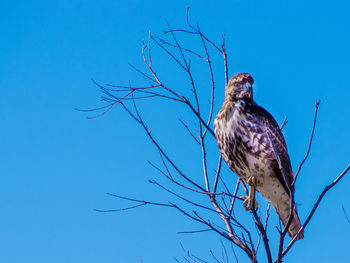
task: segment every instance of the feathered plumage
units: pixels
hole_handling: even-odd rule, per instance
[[[286,225],[290,211],[290,199],[288,185],[292,183],[294,177],[285,141],[282,133],[277,123],[271,114],[254,102],[252,90],[253,78],[247,73],[239,73],[232,77],[226,87],[224,103],[214,122],[215,135],[219,149],[223,157],[230,169],[251,186],[253,191],[256,189],[267,199],[271,202],[283,224]],[[296,209],[294,207],[292,221],[287,233],[293,238],[301,226],[301,225]],[[280,158],[288,182],[286,182],[280,170],[276,155]],[[248,202],[247,208],[250,209],[254,208],[254,204],[250,194],[246,202]],[[298,239],[302,238],[304,233],[300,233]],[[294,187],[292,191],[294,194]]]

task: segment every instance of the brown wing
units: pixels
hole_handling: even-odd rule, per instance
[[[284,137],[281,131],[279,126],[276,121],[270,113],[260,106],[256,105],[256,110],[255,114],[264,125],[266,129],[265,132],[269,132],[269,136],[278,155],[281,161],[282,166],[286,174],[289,186],[293,181],[294,177],[291,165],[289,156],[287,150],[287,148]],[[271,146],[269,157],[274,160],[273,163],[273,167],[275,171],[276,176],[283,186],[288,193],[289,191],[287,185],[283,176],[279,168],[278,162],[273,148]],[[294,191],[294,189],[291,190]]]

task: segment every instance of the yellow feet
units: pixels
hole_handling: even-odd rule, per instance
[[[246,211],[256,209],[258,208],[258,204],[254,197],[252,199],[249,195],[247,196],[240,197],[243,198],[244,202],[243,203],[244,208]]]
[[[255,199],[255,186],[257,185],[256,178],[252,176],[248,178],[247,183],[249,186],[249,192],[248,196],[246,196],[240,197],[244,200],[243,204],[244,208],[246,211],[256,209],[258,208],[258,204]]]

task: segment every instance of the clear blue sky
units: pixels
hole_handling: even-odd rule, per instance
[[[191,6],[191,20],[200,23],[202,29],[214,40],[220,40],[222,34],[226,33],[230,75],[243,71],[251,73],[256,81],[255,98],[258,103],[268,109],[280,123],[287,114],[289,122],[284,131],[294,168],[303,157],[306,150],[316,99],[322,100],[312,151],[296,186],[296,195],[300,216],[304,221],[322,188],[339,174],[350,161],[350,117],[349,100],[350,22],[348,1],[182,1],[74,1],[8,1],[2,3],[0,13],[0,113],[1,119],[0,150],[0,261],[8,263],[115,262],[122,263],[141,262],[148,263],[173,262],[173,257],[181,257],[183,253],[180,244],[202,258],[209,258],[209,248],[221,254],[221,244],[214,234],[178,235],[178,231],[198,229],[196,225],[176,212],[153,207],[120,213],[96,213],[93,208],[108,209],[119,208],[128,204],[104,195],[109,192],[155,200],[168,200],[166,194],[148,183],[148,179],[159,178],[159,174],[147,164],[147,159],[159,163],[159,156],[142,131],[118,106],[102,118],[88,120],[86,114],[75,111],[76,107],[87,108],[101,105],[98,101],[100,94],[90,78],[104,83],[123,84],[141,78],[128,67],[128,62],[142,67],[141,42],[150,28],[156,35],[166,28],[165,17],[175,27],[184,26],[186,7]],[[350,174],[328,194],[307,229],[304,240],[296,244],[286,260],[290,262],[339,262],[348,257],[350,228],[341,209],[342,204],[350,212]],[[196,152],[177,134],[184,131],[176,120],[177,107],[171,105],[155,104],[144,108],[147,119],[152,121],[154,134],[164,143],[171,138],[168,149],[186,169],[192,169]],[[164,56],[157,58],[157,65],[166,79],[185,88],[184,79],[174,79],[174,68]],[[173,117],[174,127],[164,133],[160,123],[168,113]],[[222,104],[224,87],[220,86],[215,108],[216,113]],[[221,68],[214,73],[222,84]],[[271,242],[276,242],[277,232],[271,235]],[[226,176],[234,176],[226,169]]]

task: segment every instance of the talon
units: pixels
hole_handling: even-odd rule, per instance
[[[249,186],[249,192],[248,196],[245,196],[241,198],[244,200],[243,203],[244,208],[246,211],[256,209],[258,208],[258,204],[255,199],[255,188],[258,182],[254,176],[250,176],[246,181]]]
[[[254,176],[250,176],[247,180],[248,181],[246,181],[249,186],[251,186],[256,187],[260,185],[260,183],[258,179]]]
[[[256,178],[252,176],[247,179],[247,184],[250,186],[255,186],[256,180],[254,179]]]
[[[258,208],[258,204],[256,200],[253,197],[252,199],[249,195],[247,196],[242,196],[240,197],[244,200],[243,202],[243,206],[245,210],[246,211],[247,211],[251,210],[256,209]]]

